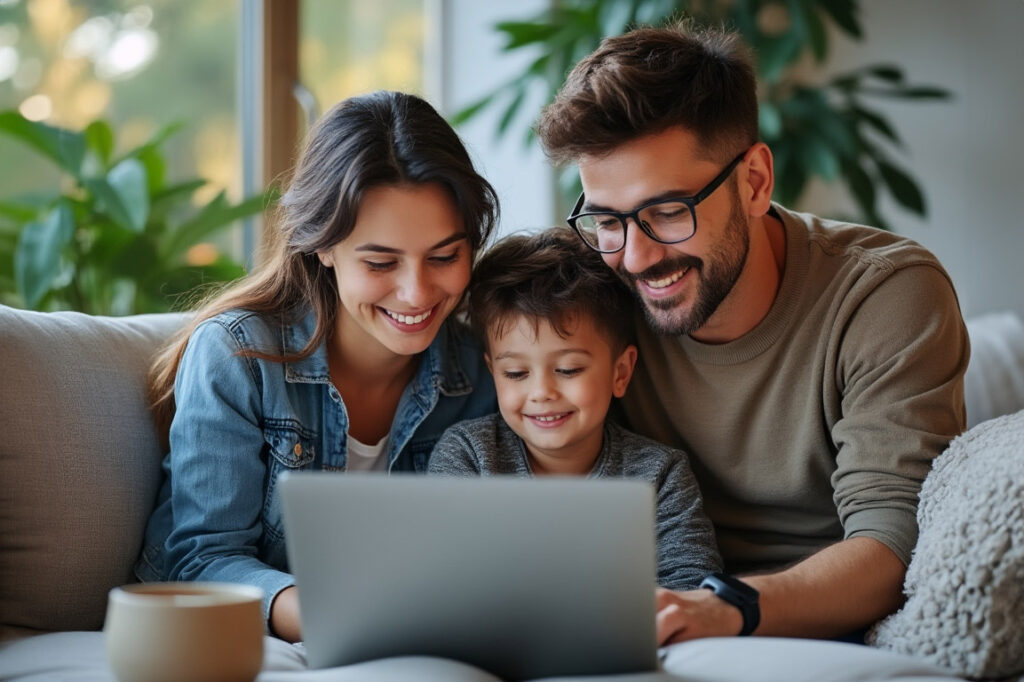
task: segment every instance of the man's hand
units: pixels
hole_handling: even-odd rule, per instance
[[[656,605],[657,609],[656,622],[659,646],[705,637],[738,635],[743,625],[743,617],[739,609],[716,596],[711,590],[703,589],[688,591],[675,591],[660,588],[656,589]]]

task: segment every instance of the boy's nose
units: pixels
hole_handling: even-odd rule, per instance
[[[534,402],[545,402],[553,400],[557,397],[557,391],[552,378],[545,376],[541,376],[534,379],[530,387],[529,399]]]

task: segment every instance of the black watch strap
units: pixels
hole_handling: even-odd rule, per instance
[[[743,619],[743,625],[739,635],[744,636],[752,634],[756,629],[760,622],[759,593],[756,589],[736,578],[723,573],[713,573],[702,580],[700,588],[711,589],[715,595],[728,603],[737,607],[741,612]]]

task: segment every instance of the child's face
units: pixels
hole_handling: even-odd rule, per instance
[[[500,339],[490,332],[487,362],[494,376],[501,415],[510,427],[526,444],[535,473],[583,474],[590,471],[602,445],[603,425],[612,396],[620,397],[625,393],[636,359],[636,348],[630,345],[620,354],[615,355],[608,341],[587,316],[580,316],[567,325],[570,335],[562,339],[546,321],[541,322],[535,334],[531,320],[519,317]]]

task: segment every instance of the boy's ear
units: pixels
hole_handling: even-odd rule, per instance
[[[638,356],[638,351],[635,345],[630,344],[626,347],[615,361],[613,372],[613,396],[619,398],[623,397],[625,393],[632,376]]]
[[[493,370],[492,361],[490,356],[488,352],[484,352],[484,357],[486,365],[489,371],[493,374]]]

